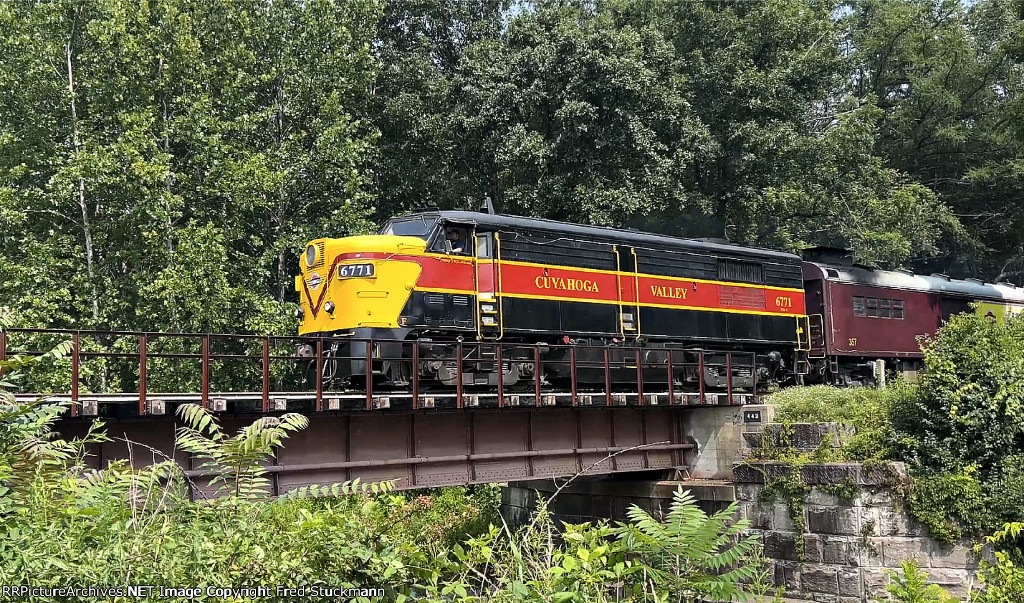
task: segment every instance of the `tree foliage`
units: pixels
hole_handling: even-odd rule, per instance
[[[7,92],[0,101],[0,245],[0,278],[9,284],[0,300],[20,310],[26,323],[91,327],[187,330],[285,330],[290,324],[278,304],[290,288],[293,250],[326,231],[339,235],[364,229],[368,209],[364,163],[376,135],[353,115],[367,95],[373,69],[369,48],[379,9],[373,2],[246,2],[218,5],[170,0],[150,3],[11,3],[0,7],[0,83]]]
[[[644,229],[684,236],[728,236],[735,241],[797,250],[815,244],[850,245],[862,262],[987,278],[1017,278],[1023,268],[1021,78],[1024,56],[1021,0],[911,0],[695,2],[652,0],[466,0],[194,3],[186,0],[66,2],[0,4],[0,263],[0,303],[15,308],[21,324],[187,331],[289,331],[295,251],[312,238],[366,232],[375,221],[424,204],[471,209],[487,194],[506,212]]]

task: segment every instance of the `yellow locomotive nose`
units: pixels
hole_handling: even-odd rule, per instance
[[[412,258],[424,252],[425,242],[419,238],[388,235],[372,235],[330,239],[320,239],[310,242],[302,254],[301,273],[294,281],[300,300],[300,335],[323,333],[367,327],[386,328],[399,328],[399,317],[421,272],[421,266]]]

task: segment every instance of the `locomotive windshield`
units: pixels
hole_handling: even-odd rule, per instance
[[[413,236],[426,240],[429,236],[437,222],[436,218],[427,219],[426,217],[419,216],[410,218],[389,221],[381,230],[381,234],[387,235],[408,236]]]

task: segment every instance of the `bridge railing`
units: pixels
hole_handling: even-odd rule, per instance
[[[308,411],[363,410],[526,406],[614,406],[734,404],[756,401],[759,394],[758,368],[763,365],[757,353],[674,347],[578,344],[569,340],[560,344],[481,341],[440,341],[205,333],[172,333],[55,329],[10,329],[0,332],[0,361],[16,355],[41,356],[59,339],[71,342],[70,358],[34,392],[22,392],[22,396],[51,395],[77,402],[92,398],[96,406],[71,405],[72,416],[95,414],[98,404],[134,405],[137,415],[163,414],[163,402],[195,401],[218,410],[226,410],[227,399],[261,413],[290,410],[297,405]],[[450,376],[444,389],[436,378],[423,381],[426,375],[437,376],[439,370]],[[349,375],[344,382],[337,378],[339,371]],[[103,362],[98,369],[89,363]]]

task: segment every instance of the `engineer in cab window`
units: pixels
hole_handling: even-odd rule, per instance
[[[467,253],[468,246],[465,240],[464,234],[458,228],[452,227],[448,227],[446,230],[446,239],[451,244],[451,253],[463,255]]]

